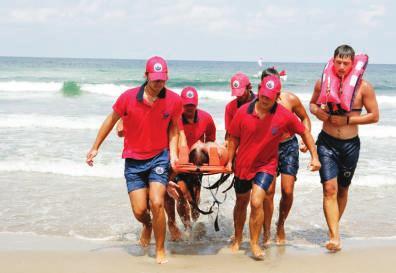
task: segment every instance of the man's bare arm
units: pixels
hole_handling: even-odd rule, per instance
[[[235,137],[231,135],[230,135],[228,143],[228,148],[227,146],[228,151],[228,155],[229,157],[227,165],[227,169],[230,171],[232,171],[233,167],[232,165],[235,155],[237,149],[239,145],[239,138]]]
[[[179,137],[179,133],[180,133],[178,125],[178,120],[176,119],[172,119],[168,130],[169,145],[170,155],[170,163],[173,170],[178,159],[178,153]]]
[[[315,85],[313,94],[310,101],[310,112],[314,115],[320,120],[323,121],[327,121],[330,115],[321,109],[316,103],[319,97],[321,90],[321,85],[320,80],[318,80]]]
[[[305,108],[298,97],[294,94],[289,93],[290,102],[292,103],[292,112],[294,112],[299,118],[304,125],[308,130],[309,131],[311,131],[311,122],[309,117],[305,109]]]
[[[359,116],[353,116],[349,117],[349,124],[361,125],[362,124],[368,124],[375,123],[379,121],[379,110],[374,89],[373,89],[372,85],[367,82],[363,81],[361,86],[362,90],[362,95],[363,105],[365,108],[367,112],[366,114]]]
[[[311,155],[311,161],[309,167],[311,171],[316,171],[320,169],[321,165],[319,161],[317,152],[315,144],[312,136],[310,132],[306,129],[304,133],[300,135],[303,141],[307,147]]]
[[[93,159],[97,154],[100,146],[110,132],[113,128],[114,126],[120,118],[120,117],[114,110],[112,113],[108,115],[102,124],[99,130],[96,138],[94,143],[92,147],[88,153],[86,159],[86,163],[91,166],[93,166]]]

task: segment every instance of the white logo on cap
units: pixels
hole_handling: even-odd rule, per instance
[[[159,166],[155,168],[155,172],[159,175],[162,175],[165,171],[166,170],[162,167]]]
[[[157,72],[161,72],[163,69],[162,64],[158,63],[155,63],[154,66],[154,71]]]
[[[238,80],[235,80],[232,85],[233,85],[234,88],[239,88],[240,86],[240,84]]]
[[[186,93],[186,97],[191,99],[192,98],[194,97],[194,92],[190,90]]]
[[[275,87],[275,85],[274,81],[271,80],[266,83],[266,87],[271,90]]]

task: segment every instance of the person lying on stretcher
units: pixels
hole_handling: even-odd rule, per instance
[[[201,173],[182,173],[177,170],[172,170],[169,179],[165,201],[165,207],[168,217],[168,228],[173,242],[181,239],[182,235],[176,224],[175,215],[175,200],[178,213],[183,223],[186,232],[189,233],[192,227],[192,221],[196,222],[200,214],[197,208],[191,204],[199,205],[200,197],[201,185],[203,174]],[[188,156],[188,162],[196,166],[205,166],[209,164],[209,158],[210,150],[216,150],[220,163],[220,167],[225,166],[228,161],[228,153],[227,149],[224,145],[220,145],[214,142],[208,142],[204,143],[199,140],[191,146]]]

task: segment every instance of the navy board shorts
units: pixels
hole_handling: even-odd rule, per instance
[[[234,187],[236,194],[243,194],[248,192],[252,189],[253,183],[257,185],[265,191],[267,191],[273,180],[274,176],[270,174],[263,172],[258,172],[253,179],[248,180],[237,178],[239,177],[234,177]]]
[[[159,182],[165,186],[167,185],[168,181],[169,167],[170,169],[169,151],[166,149],[154,157],[149,159],[143,160],[138,160],[130,158],[125,158],[125,165],[124,174],[126,181],[128,193],[132,191],[148,187],[150,182]]]
[[[281,174],[286,174],[294,176],[296,178],[297,173],[299,168],[299,146],[298,141],[296,135],[288,140],[279,144],[278,161],[278,175]]]
[[[348,187],[351,183],[358,162],[360,149],[360,140],[358,136],[353,138],[344,140],[335,138],[331,136],[323,131],[321,131],[316,142],[318,154],[321,165],[320,173],[321,183],[325,182],[336,177],[339,185],[343,187]]]

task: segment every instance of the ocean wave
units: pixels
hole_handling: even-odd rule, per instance
[[[0,128],[43,128],[83,130],[97,130],[103,122],[105,118],[105,116],[98,115],[94,116],[72,117],[62,116],[56,116],[33,114],[0,114]],[[359,126],[359,137],[382,139],[385,138],[396,138],[396,126],[372,124],[372,125]],[[312,133],[315,137],[320,131],[323,123],[316,121],[312,121]],[[217,131],[221,131],[224,127],[223,117],[213,116],[214,119],[217,125]]]
[[[105,241],[120,241],[120,240],[122,237],[123,236],[118,234],[116,235],[110,235],[102,237],[90,237],[78,234],[78,233],[72,230],[70,231],[69,231],[68,235],[77,239],[87,241],[100,241],[98,242]],[[136,239],[136,236],[130,236],[134,239]]]
[[[110,83],[102,84],[81,84],[77,82],[72,81],[58,82],[39,82],[17,81],[10,81],[6,82],[0,82],[0,92],[16,92],[33,93],[64,92],[68,93],[70,90],[74,91],[78,89],[86,92],[115,97],[120,95],[124,91],[132,87],[131,86],[123,85],[119,85]]]
[[[81,90],[79,84],[73,81],[66,81],[68,82],[64,82],[61,90],[65,96],[77,96],[81,94]]]
[[[131,88],[132,88],[132,86],[122,85],[118,85],[109,83],[107,84],[82,84],[81,86],[81,90],[87,92],[102,95],[114,97],[117,97],[125,91]]]
[[[105,83],[96,84],[92,83],[80,83],[72,81],[60,82],[39,82],[10,81],[6,82],[0,82],[0,92],[20,92],[29,93],[41,93],[62,92],[66,95],[73,93],[73,95],[80,94],[84,92],[108,96],[115,98],[125,91],[133,87],[132,85]],[[198,88],[198,92],[201,99],[205,100],[207,99],[223,101],[230,101],[232,98],[228,84],[224,84],[224,89],[222,90],[217,86],[212,89],[210,85],[202,89]],[[396,106],[396,96],[377,94],[378,103],[382,106]],[[312,93],[299,92],[296,93],[306,106],[311,98]],[[180,94],[183,87],[177,84],[175,88],[169,88],[179,94]],[[18,96],[19,100],[22,96]],[[192,84],[186,84],[187,85],[194,85]]]
[[[374,124],[370,124],[368,125],[364,125],[359,127],[359,137],[380,139],[387,138],[395,138],[396,136],[396,126],[382,125]],[[313,121],[312,124],[312,134],[315,138],[321,130],[322,126],[322,123],[317,121]]]
[[[352,184],[355,186],[360,186],[365,187],[376,188],[391,185],[396,185],[396,180],[390,175],[385,173],[383,174],[368,174],[364,175],[362,174],[363,170],[359,170],[359,165],[355,175],[353,178]],[[312,173],[307,170],[303,169],[303,165],[300,158],[301,167],[297,176],[299,181],[301,181],[301,186],[313,187],[317,187],[320,181],[319,173]],[[375,181],[375,183],[372,182]]]
[[[48,173],[80,177],[92,177],[115,178],[120,178],[124,177],[123,173],[124,169],[124,165],[122,159],[105,165],[101,163],[99,158],[95,163],[95,167],[91,167],[86,164],[84,158],[81,158],[81,162],[77,162],[73,161],[60,159],[61,160],[41,160],[43,161],[38,160],[26,162],[16,161],[0,161],[0,172],[25,172]]]
[[[106,84],[81,84],[81,90],[90,93],[97,94],[114,97],[115,98],[117,97],[125,91],[133,87],[131,86],[124,85]],[[200,100],[211,100],[228,101],[232,99],[230,91],[219,91],[198,89],[199,96]],[[169,89],[175,92],[180,95],[183,88],[171,88]]]
[[[51,92],[60,91],[63,85],[63,82],[39,82],[17,81],[8,81],[6,82],[0,82],[0,92]]]
[[[23,161],[25,162],[8,160],[0,161],[0,172],[17,172],[40,173],[46,173],[70,176],[75,177],[84,177],[117,178],[119,179],[124,177],[124,163],[122,159],[115,160],[108,163],[103,163],[100,158],[97,158],[93,167],[88,166],[83,158],[78,162],[64,159],[50,160],[47,159]],[[353,180],[353,185],[357,186],[372,187],[380,187],[388,185],[396,185],[396,180],[390,175],[385,173],[381,174],[362,174],[362,171],[358,171]],[[302,181],[301,186],[304,187],[317,187],[320,179],[318,173],[312,173],[305,169],[304,166],[301,166],[301,169],[298,174],[298,181]],[[217,179],[213,178],[209,178],[212,182]],[[301,164],[304,165],[303,161]]]
[[[76,117],[55,116],[32,114],[11,114],[7,115],[0,115],[0,128],[47,128],[70,129],[98,129],[104,120],[106,116],[98,116]]]

